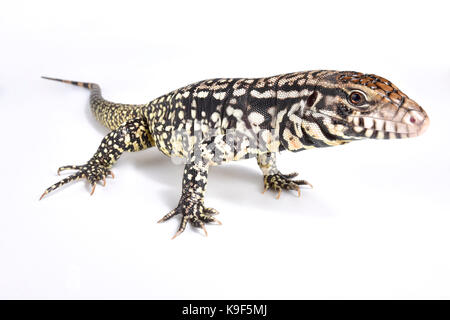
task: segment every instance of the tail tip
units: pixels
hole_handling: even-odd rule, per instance
[[[91,89],[91,87],[93,84],[86,82],[75,81],[59,79],[60,78],[54,78],[45,76],[41,76],[42,79],[57,81],[82,87],[89,89]]]
[[[51,80],[61,80],[59,79],[58,79],[50,77],[45,76],[41,76],[42,79]]]

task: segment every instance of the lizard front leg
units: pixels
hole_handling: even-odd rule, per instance
[[[152,139],[148,130],[147,121],[143,118],[138,118],[125,123],[105,136],[100,145],[97,151],[87,163],[82,165],[69,165],[58,168],[58,175],[61,171],[68,170],[76,170],[77,172],[54,184],[45,190],[40,199],[49,193],[70,182],[84,178],[86,178],[92,187],[91,196],[95,190],[96,182],[103,181],[104,186],[106,183],[106,177],[109,175],[114,176],[110,169],[114,163],[118,160],[122,153],[126,151],[137,151],[145,149],[152,146]]]
[[[207,223],[214,222],[221,224],[214,216],[219,212],[212,208],[206,208],[204,205],[204,198],[207,184],[208,166],[202,163],[190,163],[185,165],[182,187],[182,194],[177,207],[171,211],[158,221],[159,223],[167,220],[178,214],[182,216],[181,222],[178,230],[172,239],[176,237],[184,231],[188,222],[195,227],[201,227],[207,236],[205,225]]]
[[[279,200],[282,190],[296,190],[300,198],[300,186],[303,185],[313,186],[305,180],[292,180],[299,174],[295,172],[288,174],[283,174],[278,171],[276,164],[276,153],[270,152],[266,153],[260,154],[257,157],[257,161],[259,166],[263,173],[264,177],[264,189],[263,193],[269,189],[276,190],[278,193],[276,197]]]

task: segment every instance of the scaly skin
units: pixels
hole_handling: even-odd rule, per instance
[[[287,74],[257,79],[217,79],[201,81],[176,90],[158,98],[145,105],[130,105],[111,103],[102,98],[99,86],[95,84],[48,78],[88,88],[91,92],[91,109],[98,121],[112,130],[103,140],[95,155],[85,165],[61,167],[59,171],[73,168],[76,173],[48,188],[41,198],[62,185],[81,178],[86,178],[94,188],[96,183],[105,179],[115,161],[126,151],[137,151],[155,146],[167,156],[182,159],[185,163],[182,194],[178,206],[159,221],[165,221],[176,215],[182,215],[180,227],[174,237],[183,232],[189,222],[192,226],[205,228],[205,223],[218,222],[214,217],[218,212],[214,209],[204,207],[204,201],[209,167],[231,161],[255,157],[264,175],[264,190],[271,189],[277,191],[279,197],[282,190],[295,190],[300,196],[300,185],[311,185],[304,180],[292,180],[298,174],[281,174],[276,167],[276,153],[286,150],[296,152],[307,149],[340,145],[363,139],[398,139],[418,136],[426,130],[430,120],[424,110],[389,81],[378,76],[359,73],[321,70]]]

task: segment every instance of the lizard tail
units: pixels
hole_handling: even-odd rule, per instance
[[[140,117],[143,117],[146,104],[139,104],[135,105],[131,104],[125,104],[115,103],[105,100],[102,96],[100,87],[98,84],[85,82],[73,81],[60,79],[41,76],[43,79],[52,80],[74,85],[86,88],[90,90],[90,108],[96,119],[103,125],[111,130],[115,130],[122,124],[127,121]]]

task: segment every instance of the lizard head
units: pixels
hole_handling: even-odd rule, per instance
[[[425,111],[414,101],[402,92],[391,82],[379,76],[354,72],[329,72],[318,80],[315,89],[306,102],[306,109],[310,117],[314,118],[314,122],[318,123],[325,136],[330,135],[336,137],[338,141],[340,137],[344,143],[352,140],[365,139],[394,139],[414,137],[422,134],[428,126],[429,119]]]

